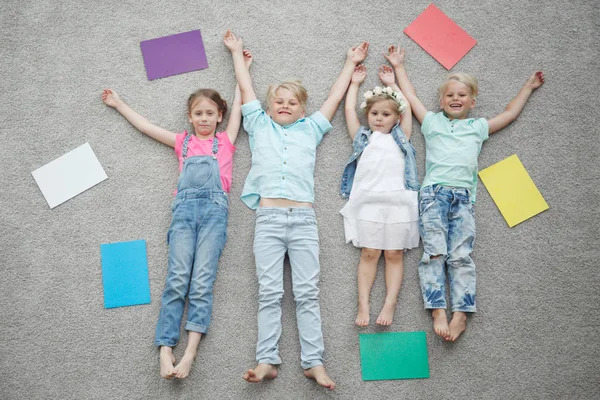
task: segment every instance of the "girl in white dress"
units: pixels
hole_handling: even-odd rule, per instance
[[[345,113],[349,135],[353,139],[354,151],[346,166],[342,181],[341,194],[350,200],[340,212],[343,216],[346,242],[362,249],[358,270],[358,311],[355,324],[359,326],[368,326],[370,316],[369,297],[376,275],[378,261],[383,251],[385,260],[386,301],[376,321],[377,325],[388,325],[392,323],[403,275],[403,251],[417,247],[419,243],[418,210],[418,182],[414,148],[409,140],[412,128],[412,116],[410,107],[396,84],[393,70],[388,66],[382,66],[379,70],[379,76],[384,86],[365,93],[366,100],[361,106],[367,114],[368,128],[360,125],[356,110],[359,87],[366,77],[365,65],[359,65],[355,69],[346,97]]]

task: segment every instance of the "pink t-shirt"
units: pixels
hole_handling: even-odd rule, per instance
[[[236,149],[229,139],[227,133],[223,131],[215,134],[218,139],[218,148],[217,159],[219,166],[221,183],[224,191],[229,193],[231,187],[233,164],[233,155]],[[201,140],[194,135],[192,135],[188,143],[188,148],[187,157],[206,155],[212,155],[213,139]],[[181,172],[183,165],[183,160],[182,156],[183,144],[187,132],[186,131],[176,136],[176,141],[174,149],[179,161],[179,171]]]

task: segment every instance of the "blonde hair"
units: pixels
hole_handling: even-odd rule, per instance
[[[270,85],[267,92],[266,102],[267,104],[267,111],[269,110],[272,102],[276,95],[276,91],[281,88],[289,90],[299,102],[303,110],[305,110],[308,97],[307,91],[302,85],[300,80],[288,80],[290,81],[285,81],[277,85]]]
[[[477,79],[473,76],[466,73],[458,72],[450,75],[443,84],[439,87],[438,92],[440,102],[451,80],[460,82],[466,85],[469,89],[474,100],[476,100],[478,93],[478,83]]]

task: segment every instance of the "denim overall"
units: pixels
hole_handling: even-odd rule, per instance
[[[194,156],[187,158],[188,146],[191,135],[188,134],[184,140],[182,152],[183,166],[178,182],[178,192],[172,206],[173,218],[166,238],[169,245],[168,271],[165,288],[163,292],[159,317],[156,329],[155,345],[174,347],[178,341],[186,294],[189,299],[186,330],[205,334],[210,323],[213,303],[212,291],[218,265],[218,261],[226,241],[226,231],[228,216],[228,204],[227,195],[222,189],[219,166],[217,159],[218,141],[216,135],[213,140],[212,155]]]

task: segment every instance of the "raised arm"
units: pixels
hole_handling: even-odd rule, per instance
[[[355,67],[347,93],[344,109],[348,133],[353,140],[360,127],[360,122],[356,111],[358,95],[359,95],[359,89],[366,76],[366,67],[362,64],[360,64]]]
[[[104,89],[101,96],[104,103],[109,106],[114,108],[134,126],[140,131],[150,137],[164,144],[174,147],[176,140],[176,133],[169,131],[151,123],[151,122],[128,106],[118,95],[116,92],[110,89]]]
[[[489,134],[495,133],[508,125],[516,119],[523,109],[532,92],[544,83],[544,76],[542,71],[535,71],[528,79],[515,98],[509,103],[504,111],[498,115],[488,120],[489,130]]]
[[[389,66],[385,65],[380,67],[379,72],[379,77],[381,81],[385,86],[389,86],[396,92],[400,93],[404,98],[404,104],[405,102],[404,110],[401,114],[400,126],[405,135],[409,140],[412,133],[412,113],[410,103],[406,99],[401,90],[396,83],[395,79],[394,72]]]
[[[358,46],[350,48],[347,53],[347,57],[342,71],[333,85],[330,90],[328,97],[320,109],[321,113],[330,121],[331,121],[339,104],[347,90],[356,66],[362,62],[366,58],[368,51],[368,42],[364,42]]]
[[[244,58],[243,47],[243,42],[241,38],[237,38],[229,29],[224,36],[224,44],[231,52],[234,65],[235,74],[241,93],[242,104],[245,104],[256,99],[256,96],[254,91],[251,77]]]
[[[392,45],[388,49],[388,54],[383,53],[384,56],[393,67],[401,89],[404,95],[410,104],[413,112],[418,121],[419,121],[421,124],[428,110],[423,105],[416,95],[416,91],[409,79],[404,66],[405,50],[401,48]]]
[[[231,143],[234,144],[238,135],[242,117],[241,111],[242,99],[241,93],[240,89],[239,84],[236,84],[235,93],[229,117],[226,129],[227,134]],[[247,70],[249,68],[253,60],[253,56],[249,50],[243,50],[244,59]]]

